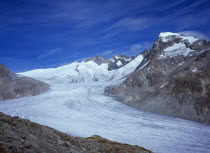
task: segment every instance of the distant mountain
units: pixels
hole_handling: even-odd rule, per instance
[[[168,33],[161,33],[148,53],[147,51],[142,62],[137,67],[135,71],[128,76],[125,81],[118,86],[108,86],[105,91],[107,95],[111,96],[124,103],[130,106],[138,108],[142,110],[157,113],[174,116],[206,123],[210,124],[210,48],[210,42],[193,37],[184,36],[180,34],[166,32]]]
[[[124,55],[119,55],[113,56],[110,60],[100,56],[96,57],[88,58],[88,59],[82,62],[75,62],[62,66],[55,68],[43,69],[39,69],[28,71],[23,73],[19,73],[19,74],[28,76],[36,78],[46,82],[50,84],[51,83],[60,83],[61,81],[67,83],[81,83],[106,82],[115,82],[124,79],[131,73],[132,73],[141,62],[142,61],[144,56],[140,54],[141,55],[139,55],[135,57],[128,57]]]
[[[22,75],[17,75],[9,71],[9,69],[4,65],[0,64],[0,101],[5,100],[18,98],[26,96],[32,96],[37,95],[49,89],[49,85],[41,81],[36,80],[29,77],[21,76]]]

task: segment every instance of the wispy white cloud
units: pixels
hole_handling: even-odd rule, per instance
[[[105,56],[112,55],[114,51],[115,50],[107,50],[101,53],[103,54],[100,55]]]
[[[190,3],[192,4],[186,7],[182,9],[184,10],[191,9],[206,2],[209,0],[199,0],[199,1],[192,3]]]
[[[141,51],[146,49],[150,49],[153,43],[149,42],[141,42],[143,43],[139,43],[131,45],[129,49],[131,51]]]
[[[179,1],[175,1],[171,3],[165,3],[156,8],[157,7],[153,8],[154,13],[155,12],[159,12],[167,10],[171,10],[170,13],[161,15],[162,16],[155,16],[154,14],[151,16],[145,15],[141,16],[127,17],[120,20],[119,20],[106,29],[105,32],[104,38],[110,38],[119,35],[123,32],[127,31],[132,32],[134,32],[147,29],[147,28],[151,28],[151,26],[157,25],[165,23],[168,25],[176,26],[176,30],[175,28],[174,31],[179,31],[191,28],[195,26],[199,26],[208,24],[209,22],[208,17],[209,19],[210,15],[209,10],[205,9],[201,10],[195,9],[197,7],[206,3],[209,0],[201,0],[196,2],[192,2],[188,5],[177,10],[177,7],[175,10],[174,8],[181,4],[183,4],[187,2],[187,0],[181,0]],[[151,12],[146,8],[144,10],[145,11]],[[159,2],[155,1],[154,1],[153,5]]]
[[[151,48],[153,43],[151,42],[140,42],[142,43],[138,43],[130,45],[128,49],[123,52],[123,54],[130,55],[136,55],[143,51],[147,49],[148,50]]]
[[[135,31],[144,29],[145,28],[149,25],[147,24],[151,22],[151,19],[149,18],[132,18],[128,17],[130,18],[125,18],[117,22],[108,28],[107,30],[111,30],[117,28],[115,29],[121,28],[127,30]]]
[[[210,17],[210,12],[206,10],[202,10],[202,11],[195,13],[197,14],[190,13],[187,15],[182,15],[184,14],[175,15],[177,14],[170,16],[175,20],[171,22],[175,24],[177,25],[177,31],[179,31],[184,30],[188,28],[188,29],[193,27],[200,26],[207,24],[208,24],[209,20],[206,19]]]
[[[203,39],[208,40],[210,40],[210,39],[206,34],[196,31],[180,31],[182,32],[178,32],[180,33],[187,36],[191,36]]]
[[[116,29],[114,32],[113,30],[111,31],[105,30],[105,36],[104,34],[103,39],[107,39],[120,34],[122,31],[121,29]]]
[[[137,55],[143,51],[145,50],[149,50],[152,46],[153,43],[151,42],[142,42],[140,43],[136,43],[126,47],[125,46],[123,50],[122,48],[120,49],[115,49],[106,51],[103,53],[107,53],[107,55],[113,55],[111,56],[120,54],[122,55],[133,56]]]
[[[45,52],[38,57],[39,59],[43,59],[55,54],[59,53],[63,51],[63,48],[55,48],[51,49]]]
[[[156,20],[155,18],[145,17],[127,17],[118,21],[106,29],[104,30],[105,34],[103,38],[106,39],[117,35],[121,33],[122,32],[127,32],[125,31],[132,32],[143,30],[150,27],[151,26],[157,21],[154,20]]]
[[[103,33],[104,38],[109,38],[116,35],[121,34],[122,31],[129,31],[133,32],[147,28],[151,27],[151,25],[157,24],[161,22],[165,22],[170,21],[175,18],[179,27],[178,30],[182,30],[196,24],[199,25],[208,22],[208,17],[204,17],[203,19],[199,19],[200,15],[196,15],[194,8],[208,1],[209,0],[201,0],[193,2],[189,5],[180,9],[179,8],[177,12],[172,9],[177,6],[186,2],[188,0],[171,1],[167,1],[160,3],[160,0],[154,0],[140,1],[132,0],[128,1],[124,0],[116,0],[112,1],[108,0],[103,2],[79,0],[69,1],[63,0],[59,1],[53,0],[37,0],[35,1],[31,1],[35,4],[39,4],[40,8],[34,7],[30,7],[24,8],[18,7],[14,10],[11,9],[10,13],[5,19],[0,16],[0,18],[9,28],[10,25],[21,24],[27,25],[28,24],[38,24],[61,25],[65,25],[69,27],[68,30],[77,32],[98,26],[104,25],[108,23],[107,28],[106,26],[102,26],[100,30],[109,29]],[[158,17],[154,13],[159,13],[169,9],[172,10],[169,14],[167,18],[162,15]],[[151,14],[151,12],[154,12],[152,16],[148,17],[146,13]],[[184,15],[190,12],[194,14],[186,16]],[[24,16],[21,14],[29,14]]]
[[[40,20],[41,20],[41,22],[47,21],[45,23],[62,24],[67,24],[71,25],[71,29],[76,28],[77,30],[81,30],[94,27],[105,22],[109,22],[110,21],[118,18],[122,16],[131,10],[135,7],[137,6],[133,5],[127,5],[127,7],[124,7],[123,2],[119,0],[111,1],[104,1],[103,3],[95,1],[76,0],[72,1],[60,1],[62,2],[53,1],[52,3],[47,0],[46,2],[44,1],[40,1],[41,4],[47,5],[51,8],[53,8],[54,9],[49,12],[51,13],[44,14]]]

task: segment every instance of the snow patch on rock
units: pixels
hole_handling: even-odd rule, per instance
[[[197,72],[198,71],[196,67],[193,69],[192,68],[192,72]]]
[[[182,62],[177,65],[178,66],[180,66],[184,64],[184,62]]]
[[[122,66],[122,62],[120,61],[119,61],[116,63],[118,67]]]
[[[172,57],[176,56],[181,55],[187,56],[189,53],[194,51],[195,50],[190,50],[192,49],[186,47],[184,43],[176,43],[172,46],[168,47],[164,49],[164,53],[160,55],[160,59],[163,59],[167,57],[168,55],[168,57]]]

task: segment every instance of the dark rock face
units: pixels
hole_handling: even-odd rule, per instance
[[[114,70],[115,70],[122,67],[127,64],[132,60],[133,60],[133,57],[129,58],[128,56],[124,55],[117,55],[112,57],[110,62],[108,68],[109,71]]]
[[[41,81],[36,80],[29,77],[19,76],[16,75],[8,70],[8,68],[4,65],[0,64],[0,101],[5,100],[13,99],[22,97],[27,96],[32,96],[37,95],[49,89],[49,85]]]
[[[108,69],[109,71],[118,69],[122,67],[127,64],[135,58],[136,57],[129,57],[125,55],[115,55],[117,56],[113,56],[111,59],[107,59],[105,58],[100,56],[88,58],[89,59],[85,60],[85,62],[92,61],[98,64],[99,65],[103,64],[104,63],[108,63]]]
[[[94,136],[87,138],[83,138],[73,137],[66,134],[60,132],[54,129],[44,126],[28,121],[30,120],[21,119],[18,117],[11,117],[4,114],[0,112],[0,152],[3,153],[24,153],[22,152],[33,153],[43,152],[50,153],[100,153],[98,152],[105,153],[131,153],[129,152],[136,153],[150,153],[152,152],[141,147],[118,143],[104,139],[98,136]]]
[[[0,78],[7,77],[9,76],[9,72],[8,68],[4,65],[0,64]]]
[[[137,68],[135,72],[130,75],[120,86],[112,87],[107,87],[105,91],[107,95],[112,96],[118,100],[123,102],[129,105],[140,109],[146,111],[168,115],[174,116],[178,117],[210,124],[210,74],[210,42],[198,39],[191,42],[188,38],[181,35],[171,35],[167,37],[159,37],[156,41],[151,49],[142,62]]]

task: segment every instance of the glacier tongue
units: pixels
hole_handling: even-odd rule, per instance
[[[108,71],[107,69],[108,65],[104,64],[98,65],[92,61],[79,63],[75,62],[71,64],[55,68],[34,70],[26,72],[20,74],[34,77],[47,82],[51,85],[51,89],[43,94],[35,97],[28,97],[0,102],[0,110],[5,113],[12,116],[16,115],[30,120],[59,130],[75,136],[87,137],[96,134],[108,139],[125,143],[142,146],[158,153],[181,153],[179,152],[192,153],[209,152],[210,136],[210,130],[209,126],[202,124],[177,118],[159,115],[140,111],[117,102],[111,98],[103,95],[104,89],[106,86],[115,84],[121,82],[123,78],[133,72],[143,59],[143,55],[139,55],[133,60],[118,70]]]

